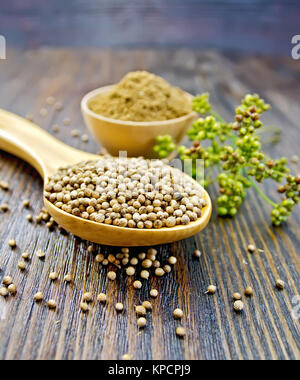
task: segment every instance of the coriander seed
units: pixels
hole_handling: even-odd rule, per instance
[[[136,280],[135,282],[134,280],[133,287],[136,289],[141,289],[142,287],[142,282],[138,280]]]
[[[39,292],[35,294],[34,299],[36,302],[39,302],[43,300],[43,293]]]
[[[186,335],[186,331],[184,327],[179,326],[178,328],[177,326],[176,333],[179,337],[184,337]]]
[[[142,267],[147,269],[151,267],[152,267],[152,261],[150,259],[146,259],[142,261]]]
[[[58,276],[59,275],[55,272],[51,272],[49,276],[49,278],[52,282],[53,281],[57,280]]]
[[[0,208],[3,212],[7,212],[9,209],[9,207],[7,203],[5,203],[1,205]]]
[[[142,306],[147,310],[151,310],[152,309],[152,305],[151,302],[147,301],[143,301]]]
[[[87,292],[85,293],[84,293],[82,298],[83,302],[92,302],[93,297],[91,292]]]
[[[69,274],[68,274],[64,276],[64,280],[66,283],[70,283],[72,280],[72,276]]]
[[[51,309],[55,309],[57,308],[57,304],[55,300],[50,299],[48,302],[48,308]]]
[[[148,280],[150,275],[149,271],[145,270],[142,270],[140,274],[140,277],[147,280],[147,278]]]
[[[97,300],[102,303],[105,303],[107,298],[105,294],[104,293],[100,293],[97,297]]]
[[[16,241],[14,239],[10,239],[8,242],[8,244],[11,248],[15,248],[16,246]]]
[[[125,306],[121,303],[116,303],[115,308],[118,312],[119,312],[123,311],[124,307]]]
[[[251,244],[248,245],[248,250],[250,253],[254,253],[256,250],[256,249],[255,245]]]
[[[145,327],[147,325],[147,321],[146,318],[142,317],[140,318],[138,318],[137,323],[138,327],[141,328]]]
[[[93,245],[89,245],[87,250],[89,254],[90,253],[93,253],[94,251],[94,246]]]
[[[20,261],[18,264],[18,268],[22,271],[24,271],[26,268],[26,263],[24,261]]]
[[[114,281],[116,278],[116,273],[113,271],[109,271],[107,274],[107,278],[112,281]]]
[[[233,299],[237,301],[242,299],[242,297],[240,293],[237,292],[233,294]]]
[[[279,290],[283,290],[285,287],[285,282],[283,280],[279,279],[277,280],[276,281],[276,286]]]
[[[136,270],[135,269],[134,267],[128,267],[126,270],[127,277],[128,276],[133,276],[134,275]]]
[[[243,311],[244,307],[244,303],[241,301],[235,301],[234,303],[234,307],[233,305],[235,311],[239,312]]]
[[[155,271],[155,275],[159,277],[160,277],[164,276],[165,273],[163,269],[161,268],[156,268]]]
[[[32,222],[33,220],[33,215],[32,214],[28,214],[26,217],[26,219],[28,222]]]
[[[200,258],[202,255],[201,251],[200,250],[196,250],[194,251],[194,255],[196,258]]]
[[[129,354],[125,354],[122,356],[122,360],[132,360],[132,356]]]
[[[16,285],[14,284],[12,284],[7,287],[9,288],[7,288],[10,294],[16,294],[17,290]]]
[[[2,281],[2,284],[8,286],[12,284],[13,282],[12,278],[9,276],[5,276]]]
[[[85,313],[89,311],[89,307],[87,303],[85,302],[81,302],[80,305],[80,309]]]
[[[217,290],[217,287],[214,285],[210,285],[208,288],[206,293],[211,294],[215,294]]]
[[[101,263],[102,263],[104,259],[104,255],[102,254],[97,254],[95,258],[96,262]]]
[[[139,315],[146,315],[146,308],[144,306],[138,305],[140,306],[136,306],[136,314]]]
[[[45,254],[42,250],[39,249],[37,252],[37,257],[40,259],[44,259],[46,255]]]
[[[28,208],[30,205],[30,200],[27,199],[23,201],[23,206],[24,208]]]
[[[21,257],[25,260],[29,260],[30,258],[30,254],[26,252],[22,253]]]
[[[150,295],[152,298],[156,298],[158,295],[158,291],[155,289],[151,289],[150,291]]]
[[[181,319],[183,316],[183,311],[180,309],[178,308],[174,310],[173,314],[174,318],[179,319]]]
[[[170,256],[168,259],[168,263],[172,265],[175,265],[177,262],[177,258],[173,256]]]
[[[0,287],[0,296],[5,297],[7,297],[9,293],[10,292],[6,289],[8,288],[2,287]]]
[[[245,295],[249,297],[252,297],[254,293],[254,292],[253,288],[249,286],[249,288],[248,286],[245,290]]]

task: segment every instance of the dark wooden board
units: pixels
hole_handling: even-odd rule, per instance
[[[114,283],[107,283],[105,269],[95,263],[94,255],[87,252],[88,243],[68,235],[63,235],[57,230],[50,232],[45,226],[28,223],[25,218],[29,211],[36,215],[42,206],[42,182],[37,173],[29,165],[1,151],[0,178],[10,182],[11,192],[0,191],[0,203],[8,202],[10,212],[0,214],[0,280],[6,275],[12,275],[18,289],[17,296],[0,301],[0,359],[118,359],[128,352],[137,359],[300,359],[299,321],[292,318],[293,298],[300,293],[299,231],[300,221],[299,208],[295,211],[288,224],[276,230],[269,223],[270,208],[260,200],[254,190],[249,191],[247,200],[238,216],[232,220],[219,219],[215,214],[209,226],[200,234],[183,242],[158,247],[162,262],[172,252],[179,260],[173,272],[165,278],[152,280],[152,285],[159,289],[160,295],[153,303],[153,312],[148,318],[148,327],[142,331],[137,330],[134,306],[149,297],[150,283],[146,283],[141,291],[134,291],[130,281],[121,272]],[[95,153],[99,149],[92,139],[86,144],[70,136],[70,129],[77,128],[84,132],[79,105],[81,97],[88,91],[99,86],[116,82],[129,70],[146,69],[161,75],[173,83],[193,93],[210,91],[215,109],[227,118],[232,118],[232,110],[246,92],[257,91],[274,105],[273,109],[265,119],[270,124],[280,125],[284,131],[281,144],[266,147],[270,155],[290,157],[299,152],[299,132],[300,64],[285,58],[279,59],[251,57],[247,59],[210,52],[183,50],[158,51],[64,50],[43,49],[30,51],[8,50],[8,61],[0,61],[0,107],[22,115],[32,113],[37,124],[52,133],[52,124],[57,123],[61,126],[57,137],[71,145]],[[101,291],[107,292],[110,303],[105,307],[94,302],[89,315],[83,315],[78,308],[82,293],[90,289],[94,295]],[[242,292],[248,284],[255,288],[255,297],[245,301],[245,310],[240,316],[232,311],[232,294],[236,291]],[[38,114],[50,94],[63,103],[63,110],[59,113],[51,111],[44,119]],[[173,320],[172,310],[180,306],[184,311],[183,325],[187,328],[187,336],[183,340],[176,338],[175,329],[179,322]],[[33,302],[33,295],[41,289],[47,299],[54,298],[59,304],[56,312],[49,311],[45,305],[38,305]],[[25,272],[21,273],[16,267],[23,251],[29,251],[33,256]],[[216,296],[208,296],[203,293],[211,282],[219,285]],[[248,243],[254,243],[266,252],[252,255],[246,250]],[[113,305],[118,300],[127,305],[124,314],[117,315]],[[276,278],[282,278],[287,284],[286,291],[279,292],[274,285]],[[63,284],[63,275],[71,272],[75,281],[70,285]],[[49,283],[48,276],[53,269],[59,273],[59,281]],[[41,262],[35,255],[39,247],[47,253],[45,262]],[[96,246],[96,252],[118,252],[115,248]],[[30,198],[32,207],[30,211],[22,208],[22,200]],[[9,238],[16,239],[18,247],[12,251],[7,244]],[[203,253],[200,260],[193,258],[192,253],[198,247]],[[263,187],[272,196],[276,197],[276,190],[268,184]],[[71,117],[72,125],[67,127],[62,124],[63,117]],[[213,202],[217,197],[216,189],[210,188]],[[294,166],[295,172],[299,171],[299,166]]]

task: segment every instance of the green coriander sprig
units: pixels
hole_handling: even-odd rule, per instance
[[[192,147],[181,146],[177,148],[171,136],[159,136],[154,150],[160,158],[166,158],[176,149],[182,161],[192,159],[191,174],[195,179],[197,175],[196,159],[203,159],[208,172],[204,184],[209,185],[214,182],[218,182],[221,195],[217,200],[219,216],[235,216],[246,197],[248,188],[253,187],[264,200],[272,206],[271,219],[273,224],[277,226],[286,221],[300,199],[300,177],[292,176],[287,166],[288,160],[284,157],[273,161],[262,152],[261,130],[265,129],[260,119],[261,115],[271,108],[267,103],[256,94],[252,95],[246,95],[241,104],[236,110],[234,122],[228,123],[212,109],[209,99],[209,94],[205,93],[193,99],[193,110],[202,115],[193,125],[187,134],[189,138],[193,143]],[[283,196],[281,202],[277,203],[270,199],[258,185],[268,178],[281,184],[277,191]],[[211,176],[215,167],[219,173],[215,179]],[[205,140],[208,144],[202,144]]]

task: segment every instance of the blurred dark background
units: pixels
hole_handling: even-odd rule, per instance
[[[294,0],[53,0],[49,1],[37,0],[1,0],[0,19],[0,33],[6,37],[8,47],[36,48],[41,46],[110,47],[188,47],[200,49],[217,49],[227,52],[281,54],[290,55],[292,35],[300,34],[300,0]]]

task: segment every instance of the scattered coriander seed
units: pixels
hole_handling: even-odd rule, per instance
[[[122,356],[122,360],[132,360],[132,356],[129,354],[125,354]]]
[[[184,327],[180,326],[178,328],[177,326],[176,333],[179,337],[184,337],[186,335],[186,331]]]
[[[181,319],[183,316],[183,311],[180,309],[178,308],[174,310],[173,314],[174,318],[179,319]]]
[[[123,311],[124,307],[125,306],[121,303],[116,303],[115,308],[118,312],[119,312]]]
[[[217,290],[217,287],[214,285],[210,285],[208,288],[206,293],[211,294],[215,294]]]
[[[38,215],[36,218],[36,222],[37,224],[41,223],[42,219],[42,215]]]
[[[12,278],[9,276],[5,276],[2,281],[2,284],[8,286],[12,284],[13,282]]]
[[[16,241],[14,239],[10,239],[8,242],[8,244],[11,248],[15,248],[16,246]]]
[[[104,259],[104,255],[102,254],[97,254],[95,258],[96,262],[101,263],[102,263]]]
[[[129,248],[122,248],[121,251],[123,254],[129,254],[130,252]]]
[[[0,181],[0,186],[3,190],[8,191],[9,189],[9,183],[6,181]]]
[[[71,132],[71,136],[75,138],[77,138],[79,135],[79,131],[75,129],[74,128]]]
[[[156,260],[154,260],[152,264],[153,267],[156,268],[160,268],[160,261]]]
[[[147,325],[147,321],[146,318],[142,317],[140,318],[138,318],[137,323],[138,327],[141,328],[145,327]]]
[[[61,111],[62,107],[62,104],[60,102],[56,102],[54,105],[54,109],[57,111]]]
[[[45,254],[42,250],[39,249],[37,252],[37,257],[40,259],[44,259],[46,255]]]
[[[126,271],[127,276],[132,276],[134,275],[136,270],[135,269],[135,268],[130,266],[130,267],[127,268]]]
[[[110,254],[109,254],[107,258],[110,263],[115,263],[116,259],[114,255]]]
[[[26,263],[24,261],[20,261],[18,264],[18,268],[22,271],[24,271],[26,268]]]
[[[146,258],[146,253],[139,253],[138,256],[139,260],[145,260]]]
[[[80,305],[80,309],[85,313],[89,311],[89,307],[87,303],[85,302],[81,302]]]
[[[70,283],[72,280],[72,276],[70,274],[66,274],[68,275],[65,275],[64,280],[65,282]]]
[[[122,261],[122,265],[125,266],[129,263],[129,259],[127,258],[123,258]]]
[[[7,287],[9,288],[7,288],[10,294],[16,294],[17,290],[16,285],[14,284],[12,284]]]
[[[150,291],[150,295],[152,298],[156,298],[158,295],[158,291],[155,289],[151,289]]]
[[[134,280],[133,287],[136,289],[141,289],[142,287],[142,282],[138,280],[136,280],[135,282]]]
[[[52,128],[54,133],[58,133],[60,129],[59,130],[59,125],[58,124],[54,124]]]
[[[89,140],[89,136],[85,134],[81,136],[81,138],[82,142],[83,142],[87,143]]]
[[[32,214],[28,214],[26,217],[26,219],[28,222],[32,222],[33,220],[33,215]]]
[[[25,260],[29,260],[30,258],[30,254],[26,252],[22,253],[21,257]]]
[[[138,259],[135,257],[134,257],[130,260],[130,264],[134,266],[138,264]]]
[[[39,112],[40,114],[40,116],[44,117],[48,115],[48,110],[45,108],[41,108]]]
[[[241,301],[239,300],[234,302],[234,306],[233,306],[235,311],[239,312],[243,311],[244,307],[244,303]]]
[[[156,268],[155,271],[155,275],[159,277],[160,277],[164,276],[165,272],[162,268]]]
[[[41,292],[39,292],[35,294],[34,299],[36,302],[39,302],[43,300],[43,293]]]
[[[233,294],[233,299],[237,301],[242,299],[242,295],[239,293],[237,292]]]
[[[49,96],[48,98],[47,96],[46,103],[49,105],[53,105],[55,101],[55,98],[53,96]]]
[[[254,253],[256,250],[256,249],[255,245],[251,244],[248,245],[248,250],[250,253]]]
[[[142,261],[142,267],[147,269],[151,267],[152,267],[152,261],[150,259],[146,259]]]
[[[169,265],[164,265],[163,269],[165,273],[170,273],[172,270],[171,266]]]
[[[0,296],[5,297],[7,297],[9,293],[10,292],[6,289],[8,288],[2,287],[0,287]]]
[[[7,203],[5,203],[0,206],[1,211],[6,212],[9,210],[9,207]]]
[[[140,305],[138,306],[136,306],[136,314],[139,315],[146,315],[146,308],[144,306]]]
[[[249,297],[252,297],[254,293],[254,292],[253,288],[249,286],[249,288],[248,286],[245,290],[245,295]]]
[[[94,246],[93,245],[89,245],[87,250],[89,254],[90,253],[93,253],[94,251]]]
[[[33,122],[33,115],[31,114],[26,114],[25,118],[29,121],[32,122]]]
[[[69,126],[71,123],[71,119],[69,118],[64,118],[63,123],[65,126]]]
[[[140,274],[140,277],[147,280],[147,278],[148,280],[150,275],[149,271],[145,270],[142,270]]]
[[[194,251],[194,255],[196,258],[200,258],[202,255],[201,251],[200,250],[196,250]]]
[[[53,281],[57,280],[58,276],[59,275],[55,272],[51,272],[49,276],[49,278],[52,282]]]
[[[116,273],[113,271],[109,271],[107,274],[107,278],[112,281],[114,281],[116,278]]]
[[[146,252],[150,255],[155,255],[156,256],[158,252],[155,248],[151,248]]]
[[[91,302],[93,298],[93,297],[91,292],[88,292],[84,293],[82,298],[83,302]]]
[[[299,161],[299,157],[296,155],[295,155],[291,157],[290,162],[294,164],[297,164]]]
[[[172,265],[175,265],[177,262],[177,258],[173,256],[170,256],[168,259],[168,263]]]
[[[147,310],[151,310],[152,309],[152,305],[150,301],[143,301],[142,306]]]
[[[277,280],[276,281],[276,286],[279,290],[283,290],[285,287],[285,282],[283,280],[279,279]]]
[[[109,263],[107,259],[105,259],[102,261],[102,265],[107,266]]]
[[[28,208],[30,205],[30,200],[27,199],[23,201],[23,207]]]
[[[57,304],[55,300],[50,299],[48,302],[48,308],[51,309],[55,309],[57,308]]]
[[[106,295],[107,294],[101,293],[97,296],[97,300],[102,303],[105,303],[107,298]]]

